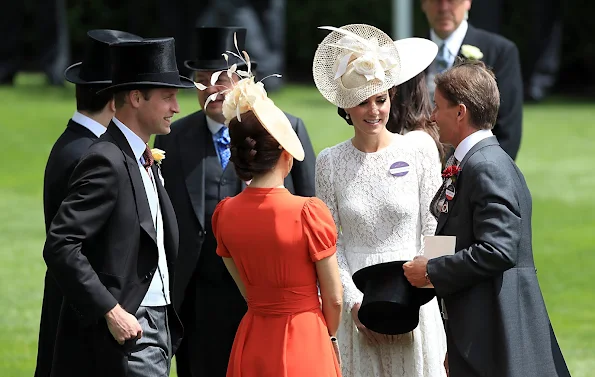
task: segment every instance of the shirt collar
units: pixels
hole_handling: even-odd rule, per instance
[[[146,149],[147,144],[137,135],[115,117],[112,118],[113,122],[120,130],[124,135],[128,142],[131,148],[136,159],[139,160]]]
[[[468,136],[459,144],[455,150],[454,155],[457,161],[461,162],[467,154],[476,144],[485,139],[494,135],[490,129],[483,129],[475,132]]]
[[[432,28],[430,32],[431,40],[434,42],[440,47],[442,43],[446,43],[446,46],[452,57],[453,56],[457,56],[460,49],[463,43],[465,37],[468,30],[468,22],[465,20],[463,20],[457,29],[449,36],[445,40],[441,40]]]
[[[206,116],[207,125],[210,132],[214,135],[216,135],[222,127],[225,127],[225,125],[217,122],[210,118],[211,117]]]
[[[77,111],[76,110],[71,119],[75,122],[85,127],[86,128],[98,137],[99,137],[106,131],[106,127],[105,127],[93,119]]]

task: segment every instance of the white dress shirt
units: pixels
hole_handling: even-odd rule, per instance
[[[106,131],[106,127],[105,127],[96,121],[88,117],[77,111],[76,110],[71,119],[75,122],[83,126],[89,130],[98,137],[100,137]]]
[[[475,132],[464,139],[459,144],[455,150],[454,155],[459,163],[463,160],[466,155],[476,144],[485,139],[494,135],[490,129],[483,129]]]
[[[143,165],[144,159],[142,155],[146,148],[146,143],[114,116],[113,120],[116,125],[122,132],[126,138],[130,146],[137,161],[139,169],[143,182],[157,236],[158,256],[158,266],[157,273],[154,274],[148,290],[140,306],[164,306],[170,304],[169,277],[167,262],[164,246],[163,223],[158,194],[155,184],[155,179],[150,168],[148,172]]]
[[[447,56],[448,68],[452,67],[468,30],[468,22],[464,19],[454,32],[444,40],[439,37],[432,28],[430,32],[430,39],[440,47],[444,44],[448,52]],[[434,77],[439,73],[437,67],[435,59],[434,61],[430,66],[428,70],[427,84],[431,95],[435,90]]]

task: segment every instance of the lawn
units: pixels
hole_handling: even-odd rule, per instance
[[[538,275],[553,325],[573,377],[591,377],[595,368],[595,290],[591,285],[595,262],[594,248],[595,242],[595,176],[594,172],[595,160],[595,103],[577,102],[567,99],[553,99],[542,104],[525,106],[523,139],[518,163],[526,177],[533,196],[533,244]],[[41,255],[44,239],[42,204],[42,185],[45,162],[55,140],[63,130],[75,107],[73,87],[64,89],[44,87],[41,76],[28,75],[18,77],[16,88],[0,87],[0,128],[4,139],[0,153],[5,162],[0,182],[0,298],[3,307],[0,317],[0,377],[33,376],[45,266]],[[336,115],[335,109],[323,99],[312,86],[290,86],[272,96],[280,108],[302,118],[306,124],[316,152],[350,137],[352,129]],[[193,91],[180,94],[181,116],[195,111],[198,105]]]

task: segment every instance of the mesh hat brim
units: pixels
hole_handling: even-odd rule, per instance
[[[387,34],[372,26],[364,24],[350,24],[340,28],[351,32],[367,40],[374,38],[378,41],[379,48],[385,46],[393,59],[397,62],[396,66],[386,71],[384,80],[373,79],[358,87],[352,88],[346,88],[343,84],[341,78],[335,79],[335,70],[338,59],[345,54],[345,50],[328,44],[335,44],[346,35],[336,31],[333,31],[325,37],[316,50],[313,63],[313,75],[316,86],[325,99],[341,108],[351,108],[356,106],[372,96],[392,88],[398,80],[400,68],[400,59],[399,52],[393,41]]]

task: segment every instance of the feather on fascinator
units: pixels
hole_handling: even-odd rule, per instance
[[[232,119],[237,118],[241,123],[241,114],[251,110],[262,125],[281,146],[297,160],[303,161],[305,155],[303,147],[287,116],[280,110],[268,96],[262,81],[270,76],[281,77],[277,74],[270,75],[257,82],[251,71],[251,63],[250,58],[246,51],[239,51],[237,44],[237,39],[234,32],[234,42],[237,52],[227,51],[222,54],[227,62],[231,54],[245,63],[247,71],[237,69],[237,63],[225,70],[214,72],[211,77],[210,83],[214,86],[218,80],[221,74],[226,74],[231,80],[232,85],[210,95],[205,102],[205,107],[219,95],[224,93],[225,97],[222,107],[226,127]],[[195,86],[200,90],[204,90],[208,87],[195,81]],[[232,81],[234,73],[242,79],[236,82]]]

